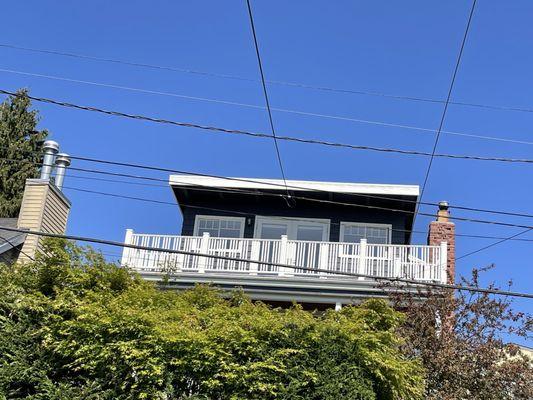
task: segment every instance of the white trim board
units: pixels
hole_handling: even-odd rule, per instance
[[[334,182],[293,180],[287,180],[287,185],[291,191],[311,191],[316,190],[337,193],[383,194],[390,195],[419,196],[419,185],[382,184],[360,183]],[[186,175],[178,174],[169,176],[169,184],[173,187],[185,187],[197,185],[214,188],[227,188],[285,190],[284,180],[272,179],[240,178],[229,178],[229,179],[197,175]]]

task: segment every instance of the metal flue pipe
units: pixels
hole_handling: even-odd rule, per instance
[[[44,154],[43,163],[41,171],[40,179],[46,180],[50,179],[55,160],[56,155],[59,150],[59,145],[56,141],[48,140],[44,142],[43,147]]]
[[[63,153],[59,153],[56,157],[55,163],[56,167],[55,186],[61,190],[65,176],[66,168],[71,164],[71,160],[68,154]]]

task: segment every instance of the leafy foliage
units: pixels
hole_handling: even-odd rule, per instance
[[[517,346],[505,343],[501,336],[506,334],[531,339],[532,320],[530,316],[513,310],[512,303],[509,298],[482,293],[462,291],[454,293],[449,291],[445,292],[425,289],[419,293],[397,292],[391,296],[397,308],[402,308],[406,315],[405,323],[401,325],[400,333],[407,339],[403,347],[406,354],[415,355],[421,359],[426,371],[426,389],[425,398],[430,400],[465,399],[482,400],[533,399],[533,360],[524,354],[519,352]],[[473,270],[472,277],[468,279],[462,278],[460,284],[473,287],[480,287],[479,276],[484,270]],[[425,301],[421,302],[419,297],[424,297]],[[488,287],[497,289],[493,284]]]
[[[19,211],[26,179],[38,177],[38,167],[35,163],[40,162],[41,155],[37,153],[41,147],[41,143],[48,135],[47,131],[37,131],[38,115],[37,111],[30,109],[31,104],[29,98],[25,96],[11,96],[0,104],[0,217],[16,217]],[[21,90],[17,93],[23,95],[27,94],[27,90]],[[29,162],[22,163],[16,160]]]
[[[260,303],[253,303],[238,291],[226,300],[213,288],[200,286],[185,292],[162,291],[122,269],[107,263],[93,251],[76,247],[67,242],[46,242],[46,256],[40,256],[36,263],[0,268],[0,398],[19,399],[347,399],[419,399],[423,390],[422,371],[417,361],[406,359],[399,351],[400,341],[395,331],[404,319],[381,300],[371,300],[358,307],[346,307],[341,311],[315,315],[295,306],[288,310],[277,310]]]

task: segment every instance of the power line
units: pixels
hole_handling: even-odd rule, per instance
[[[141,176],[124,174],[129,178],[154,180],[167,183],[162,185],[127,181],[92,177],[68,174],[66,176],[76,179],[82,179],[118,183],[154,187],[169,188],[168,179],[163,179]],[[478,208],[455,205],[448,206],[453,209],[485,213],[520,217],[527,218],[533,218],[533,214],[521,213]],[[416,200],[402,199],[376,195],[352,193],[351,196],[360,197],[373,198],[401,202],[416,203]],[[438,206],[438,203],[432,202],[420,202],[421,205],[434,206]],[[237,192],[246,193],[256,195],[261,195],[261,192],[247,192],[235,190]],[[232,189],[223,188],[219,188],[215,191],[229,191]],[[190,184],[199,187],[207,187],[200,184]],[[182,184],[185,182],[176,182]],[[85,172],[91,172],[83,170]],[[104,173],[104,171],[98,171]]]
[[[82,157],[70,156],[73,159],[77,159],[115,165],[126,166],[168,172],[181,173],[190,175],[203,176],[225,179],[230,181],[251,182],[255,182],[280,187],[285,186],[275,183],[256,181],[244,178],[235,178],[185,171],[126,163],[108,161],[106,160],[99,160]],[[293,199],[320,203],[372,209],[410,214],[415,214],[414,211],[372,205],[343,202],[331,200],[319,199],[300,196],[291,196]],[[510,227],[527,228],[525,229],[533,228],[532,226],[495,221],[462,217],[450,216],[449,219],[454,220],[477,223],[498,225]],[[117,173],[73,167],[69,167],[69,169],[78,171],[109,175],[127,177],[128,174]],[[234,191],[240,193],[258,195],[258,192],[243,191],[238,189],[227,188],[219,188],[215,189],[211,188],[210,191]],[[291,185],[288,187],[297,189],[323,193],[331,193],[323,190],[300,187]],[[260,195],[268,196],[283,197],[282,195],[262,192]],[[184,182],[180,182],[188,185],[201,187],[206,185]],[[434,214],[424,213],[418,212],[419,215],[434,217]],[[29,162],[26,160],[12,160],[3,158],[6,160],[17,162]],[[365,197],[372,197],[372,195],[360,194],[350,194]],[[148,178],[151,180],[158,180],[158,178]],[[138,176],[132,176],[139,178],[144,179]]]
[[[498,239],[498,241],[489,245],[455,258],[458,260],[469,256],[507,241],[511,240],[526,241],[531,242],[533,240],[523,239],[517,239],[516,237],[531,231],[533,227],[506,238],[491,237],[489,236],[473,235],[455,234],[459,237],[471,237],[487,239]],[[176,206],[178,204],[155,200],[121,195],[89,190],[69,187],[63,187],[65,188],[77,191],[103,195],[107,196],[155,203]],[[183,206],[198,209],[202,209],[220,212],[227,212],[227,210],[220,209],[186,204],[180,204]],[[394,231],[408,233],[421,233],[428,234],[425,232],[419,232],[412,230],[404,230],[390,227],[389,230]],[[231,214],[249,215],[247,213],[236,211],[232,211]],[[329,224],[335,225],[334,221]]]
[[[122,198],[132,200],[155,203],[159,205],[163,204],[165,205],[178,206],[178,204],[168,202],[142,198],[115,194],[97,191],[68,187],[64,187],[64,188],[82,192],[96,194],[118,198]],[[512,240],[520,240],[515,238],[532,230],[532,227],[524,231],[505,238],[497,238],[502,239],[497,242],[460,256],[455,259],[457,260],[462,259],[507,241]],[[209,207],[200,206],[185,204],[182,203],[180,206],[219,212],[229,212],[226,210]],[[388,228],[392,231],[396,231],[405,233],[408,232],[413,233],[416,231],[411,231],[393,228],[392,227]],[[236,211],[231,211],[230,215],[238,214],[248,216],[248,213]],[[289,218],[279,217],[277,218],[294,220],[298,218]],[[339,223],[330,222],[330,225],[342,225]],[[456,234],[456,236],[465,236],[467,235],[462,235]],[[260,215],[256,216],[260,218]]]
[[[456,258],[456,260],[462,259],[463,258],[480,252],[505,242],[513,239],[519,236],[529,232],[533,229],[533,227],[525,230],[516,234],[500,240],[489,245],[482,247],[478,249],[465,254],[461,256]]]
[[[73,190],[74,191],[99,195],[116,198],[119,198],[129,200],[134,200],[143,202],[154,203],[160,205],[167,205],[177,207],[181,206],[184,207],[217,212],[222,212],[234,215],[250,216],[252,213],[234,210],[230,210],[219,208],[210,207],[194,205],[192,204],[171,202],[140,197],[119,194],[87,189],[68,186],[63,186],[63,189]],[[290,217],[276,216],[277,219],[294,221],[295,220],[301,220],[305,221],[305,219],[294,217]],[[410,230],[398,229],[392,227],[388,230],[405,233],[414,231]],[[340,226],[342,223],[334,222],[330,222],[329,225],[334,226]],[[254,214],[255,217],[263,217],[266,215]],[[427,234],[427,232],[418,231],[421,233]]]
[[[405,210],[393,208],[368,205],[343,202],[322,199],[318,199],[301,196],[292,196],[293,199],[298,200],[310,201],[314,202],[347,206],[376,209],[388,211],[405,213],[410,214],[414,214],[414,211]],[[463,221],[475,222],[523,228],[531,228],[529,226],[507,223],[499,221],[482,220],[469,218],[451,216],[448,218]],[[230,191],[234,190],[238,193],[247,194],[279,197],[279,195],[269,193],[244,191],[222,188],[218,188],[214,191]],[[230,180],[241,181],[240,178],[221,177],[216,175],[203,174],[199,173],[194,173],[187,171],[180,171],[177,173],[184,173],[192,175],[206,176]],[[92,172],[108,174],[106,171],[99,171],[69,167],[71,169],[80,170],[84,172]],[[361,197],[375,197],[371,195],[357,194],[352,194]],[[434,217],[433,214],[419,212],[420,215]],[[202,187],[201,184],[190,183],[186,182],[187,185]],[[325,193],[329,193],[330,192],[319,190],[311,190],[309,191]],[[114,175],[124,176],[125,174],[108,173]],[[427,205],[437,205],[439,204],[425,203]],[[291,188],[298,188],[293,186],[288,186]],[[178,180],[176,183],[180,183]]]
[[[445,289],[463,290],[467,291],[515,297],[533,298],[533,294],[517,292],[505,291],[497,289],[483,288],[433,282],[423,282],[412,279],[402,278],[394,278],[364,274],[344,272],[317,268],[310,268],[281,263],[265,262],[259,262],[262,264],[280,268],[284,268],[315,272],[321,272],[334,275],[353,277],[360,277],[378,281],[387,281],[429,287],[433,287]],[[242,258],[200,253],[189,251],[169,249],[165,249],[154,247],[129,244],[120,242],[88,237],[58,234],[0,226],[0,229],[16,232],[23,232],[29,235],[33,235],[45,237],[56,238],[93,243],[123,248],[127,248],[164,253],[179,254],[238,262],[250,262],[257,263],[257,261]]]
[[[264,75],[258,42],[255,27],[252,10],[250,4],[250,0],[247,0],[247,6],[249,17],[251,29],[253,37],[254,45],[257,58],[265,102],[267,110],[270,127],[275,146],[276,153],[282,177],[286,187],[287,199],[287,204],[290,206],[289,200],[291,196],[288,189],[283,165],[275,130],[272,114],[270,106],[269,98]]]
[[[449,104],[452,94],[457,75],[461,61],[464,49],[468,35],[471,23],[477,0],[473,0],[467,24],[464,33],[459,52],[455,65],[447,96],[436,135],[429,162],[421,190],[419,199],[422,200],[429,177],[440,136],[445,120]],[[419,204],[417,204],[416,211],[419,209]],[[415,220],[416,218],[416,212],[415,213]]]
[[[182,122],[164,119],[109,110],[59,101],[47,98],[42,98],[28,95],[24,95],[35,101],[76,109],[132,119],[184,127],[245,136],[272,139],[271,135],[255,132],[204,125],[194,123]],[[331,147],[344,148],[355,150],[361,150],[410,155],[430,156],[431,158],[432,153],[424,152],[420,151],[357,145],[313,139],[308,139],[297,137],[276,135],[276,139],[281,140],[300,143],[320,145]],[[432,157],[485,161],[496,161],[501,162],[533,164],[533,159],[520,159],[500,157],[490,157],[471,155],[443,154],[434,153]],[[23,95],[6,90],[0,89],[0,93],[8,95],[21,97]]]
[[[197,101],[201,101],[234,106],[245,107],[255,109],[266,110],[266,107],[253,104],[210,98],[186,95],[173,92],[160,91],[113,84],[62,77],[0,68],[0,72],[4,72],[22,75],[82,84],[130,91],[147,94],[165,96]],[[375,125],[390,128],[396,128],[431,134],[438,132],[435,129],[416,126],[364,119],[335,115],[274,107],[269,107],[273,111],[298,115],[322,118],[366,124]],[[498,141],[510,143],[529,145],[533,145],[533,142],[496,136],[481,135],[470,133],[444,130],[441,130],[441,134],[453,135],[478,139]]]
[[[164,70],[172,72],[187,73],[196,75],[250,82],[259,82],[256,79],[233,75],[210,72],[187,68],[182,68],[166,66],[100,57],[93,56],[76,53],[26,47],[4,43],[0,43],[0,47],[13,49],[30,52],[52,55],[103,62],[126,65],[136,67],[159,70]],[[443,104],[446,102],[440,99],[401,95],[392,94],[372,91],[330,87],[278,80],[266,80],[266,83],[270,84],[329,92],[380,97],[401,100],[439,104]],[[468,102],[450,101],[449,104],[461,106],[481,108],[494,110],[533,113],[533,108],[521,107],[502,106]]]
[[[71,159],[89,162],[144,169],[169,173],[174,173],[190,175],[196,175],[224,179],[230,181],[238,181],[250,183],[258,183],[274,187],[281,187],[285,188],[285,185],[277,184],[273,182],[258,181],[251,178],[239,178],[182,170],[166,168],[154,166],[113,161],[73,155],[68,155]],[[479,208],[457,205],[450,205],[450,208],[469,211],[520,217],[529,218],[533,218],[533,214]],[[165,179],[128,174],[114,173],[106,171],[91,170],[87,169],[72,167],[68,169],[91,173],[106,174],[123,177],[138,179],[152,180],[165,183],[164,187],[168,187],[168,179]],[[398,202],[417,203],[417,200],[401,199],[385,196],[369,194],[351,193],[350,196],[379,199]],[[246,193],[254,195],[261,195],[261,192],[249,191],[236,188],[217,188],[217,191],[229,191]],[[291,189],[304,190],[327,193],[329,192],[314,188],[307,188],[291,184],[287,186]],[[7,161],[18,162],[29,162],[40,166],[44,164],[38,163],[27,160],[18,160],[2,158]],[[439,202],[425,202],[421,201],[420,204],[430,206],[439,206]],[[193,186],[202,187],[208,187],[198,183],[186,183]],[[32,151],[23,151],[29,154],[40,154],[40,153]],[[113,182],[123,182],[114,180]],[[0,148],[6,148],[1,145]],[[97,178],[91,178],[97,180]]]
[[[277,184],[273,182],[267,182],[244,178],[235,178],[189,171],[163,168],[151,166],[110,161],[84,157],[70,156],[71,158],[90,162],[112,164],[110,165],[126,166],[136,168],[146,168],[152,170],[156,170],[164,172],[191,175],[196,175],[224,179],[231,181],[239,181],[253,183],[258,183],[275,187],[284,187],[284,185]],[[533,214],[494,210],[456,205],[450,205],[450,208],[478,212],[487,213],[529,218],[533,218]],[[385,196],[368,194],[354,193],[350,193],[350,196],[379,199],[398,202],[417,203],[417,200],[401,199]],[[245,191],[241,189],[233,188],[217,188],[217,190],[224,191],[233,191],[257,195],[270,195],[267,193],[258,192],[252,191]],[[318,189],[292,185],[288,185],[289,189],[305,190],[324,193],[330,192]],[[155,180],[167,183],[168,185],[168,180],[164,179],[124,174],[118,174],[122,176],[134,178]],[[439,206],[438,202],[420,202],[420,204],[430,206]],[[198,183],[187,183],[188,184],[199,187],[206,186]],[[86,172],[93,172],[93,170],[77,169]],[[98,173],[108,173],[105,171],[98,171]],[[76,167],[69,167],[70,170]],[[176,181],[176,183],[185,183]]]
[[[232,212],[225,209],[195,205],[183,203],[168,202],[146,198],[118,194],[68,186],[63,186],[63,189],[71,190],[86,193],[88,193],[129,200],[133,200],[177,207],[180,205],[184,207],[219,212],[223,212],[231,214],[236,214],[245,216],[249,216],[251,214],[249,213],[233,210]],[[464,237],[482,239],[497,239],[495,240],[505,239],[502,241],[513,240],[525,242],[533,242],[533,239],[514,239],[491,236],[479,235],[460,234],[456,233],[455,235],[459,237]],[[427,231],[421,231],[393,228],[391,226],[390,230],[394,232],[410,233],[414,233],[427,235]],[[297,217],[281,217],[276,218],[291,220],[304,220]],[[330,222],[330,225],[335,226],[340,225],[342,223]],[[261,217],[263,215],[256,215],[257,217]]]
[[[296,200],[301,200],[329,204],[339,205],[351,207],[365,208],[410,214],[414,214],[414,211],[400,209],[387,207],[369,205],[344,202],[329,200],[312,198],[301,196],[290,196]],[[448,219],[470,222],[499,225],[503,226],[525,228],[533,228],[532,226],[518,224],[508,223],[500,221],[483,220],[463,217],[449,216]],[[419,215],[434,217],[433,214],[418,212]],[[260,195],[268,196],[273,194],[264,193]],[[219,190],[217,187],[217,191],[224,191],[224,189]],[[254,196],[259,193],[253,192]],[[228,178],[229,180],[233,180],[235,178]],[[83,171],[87,172],[90,170],[85,170]],[[275,194],[272,196],[280,196]],[[196,184],[190,184],[193,186]]]

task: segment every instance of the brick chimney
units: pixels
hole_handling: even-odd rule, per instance
[[[442,200],[439,204],[439,208],[436,221],[432,221],[429,226],[428,245],[441,245],[442,242],[446,242],[447,246],[447,279],[448,283],[454,283],[455,275],[455,224],[449,221],[449,207],[448,202]]]
[[[59,148],[58,144],[53,141],[46,141],[43,146],[44,154],[43,164],[40,178],[26,180],[24,193],[18,219],[17,228],[39,231],[50,233],[65,234],[66,226],[71,204],[58,186],[54,182],[53,173],[56,167],[60,167],[60,180],[62,184],[64,173],[64,166],[70,161],[66,153],[56,158]],[[17,261],[28,261],[30,257],[34,257],[40,245],[40,238],[34,235],[27,235]]]

